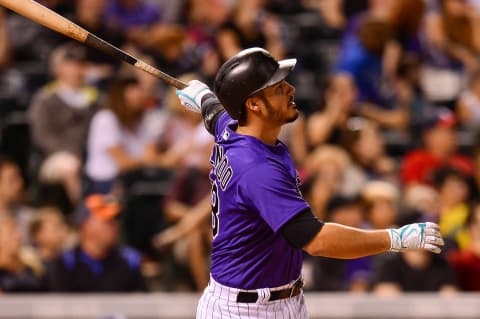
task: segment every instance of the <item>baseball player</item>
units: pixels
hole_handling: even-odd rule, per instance
[[[213,239],[211,277],[197,308],[196,318],[307,318],[302,289],[301,267],[303,250],[311,255],[338,258],[355,258],[390,251],[397,252],[406,249],[425,249],[439,254],[443,241],[435,223],[422,223],[410,224],[398,229],[372,230],[363,230],[332,223],[324,223],[316,218],[299,191],[299,179],[287,147],[276,138],[283,124],[296,120],[298,113],[294,100],[295,88],[284,80],[297,63],[295,59],[276,61],[265,49],[252,48],[240,52],[224,63],[215,78],[214,93],[204,84],[195,80],[177,94],[182,104],[186,107],[202,113],[206,128],[216,139],[210,161],[212,168],[210,176],[212,187],[211,195]]]

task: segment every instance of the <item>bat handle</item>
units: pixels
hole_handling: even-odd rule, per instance
[[[180,90],[185,88],[186,86],[187,88],[187,84],[179,80],[168,75],[166,76],[169,78],[164,78],[163,80],[167,82],[170,85]]]
[[[188,86],[187,85],[187,84],[163,72],[149,64],[148,64],[141,60],[137,60],[134,64],[134,66],[143,70],[161,79],[167,83],[167,84],[172,86],[178,89],[182,89]]]

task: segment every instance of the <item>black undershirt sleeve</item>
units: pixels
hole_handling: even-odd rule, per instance
[[[215,125],[218,118],[221,113],[225,111],[224,107],[218,99],[214,94],[207,94],[202,98],[201,107],[201,111],[205,126],[208,132],[213,135],[215,134]]]
[[[315,217],[312,212],[310,208],[306,208],[306,209],[299,213],[286,223],[280,230],[280,232],[285,239],[293,246],[298,249],[303,249],[318,233],[323,227],[324,223]]]

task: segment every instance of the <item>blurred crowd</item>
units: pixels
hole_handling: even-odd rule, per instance
[[[350,260],[306,257],[303,270],[307,290],[371,292],[386,295],[408,292],[436,291],[443,293],[480,290],[480,135],[476,129],[480,123],[480,1],[476,0],[47,0],[37,1],[72,20],[98,36],[185,82],[197,78],[211,85],[220,64],[243,48],[257,46],[266,48],[278,59],[295,56],[299,62],[289,81],[296,86],[296,101],[302,113],[296,122],[284,126],[280,137],[289,147],[302,180],[302,192],[319,219],[367,229],[387,228],[420,221],[437,221],[447,244],[442,255],[416,251]],[[113,292],[202,290],[208,282],[210,240],[209,157],[213,141],[204,128],[200,115],[181,108],[174,90],[154,77],[68,39],[0,7],[0,219],[0,295],[15,292]]]

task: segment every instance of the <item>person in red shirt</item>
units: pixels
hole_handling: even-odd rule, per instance
[[[454,127],[455,127],[456,121],[454,114],[448,110],[442,110],[424,124],[423,139],[424,147],[420,149],[414,150],[406,154],[401,171],[401,179],[407,186],[419,183],[426,184],[430,183],[433,172],[440,167],[447,166],[460,170],[470,176],[473,171],[473,165],[471,159],[467,157],[457,153],[457,140]]]
[[[471,243],[470,247],[464,250],[451,251],[447,256],[449,262],[452,266],[456,274],[460,288],[464,291],[480,291],[480,201],[477,201],[473,206],[467,219],[466,225],[471,237]]]

